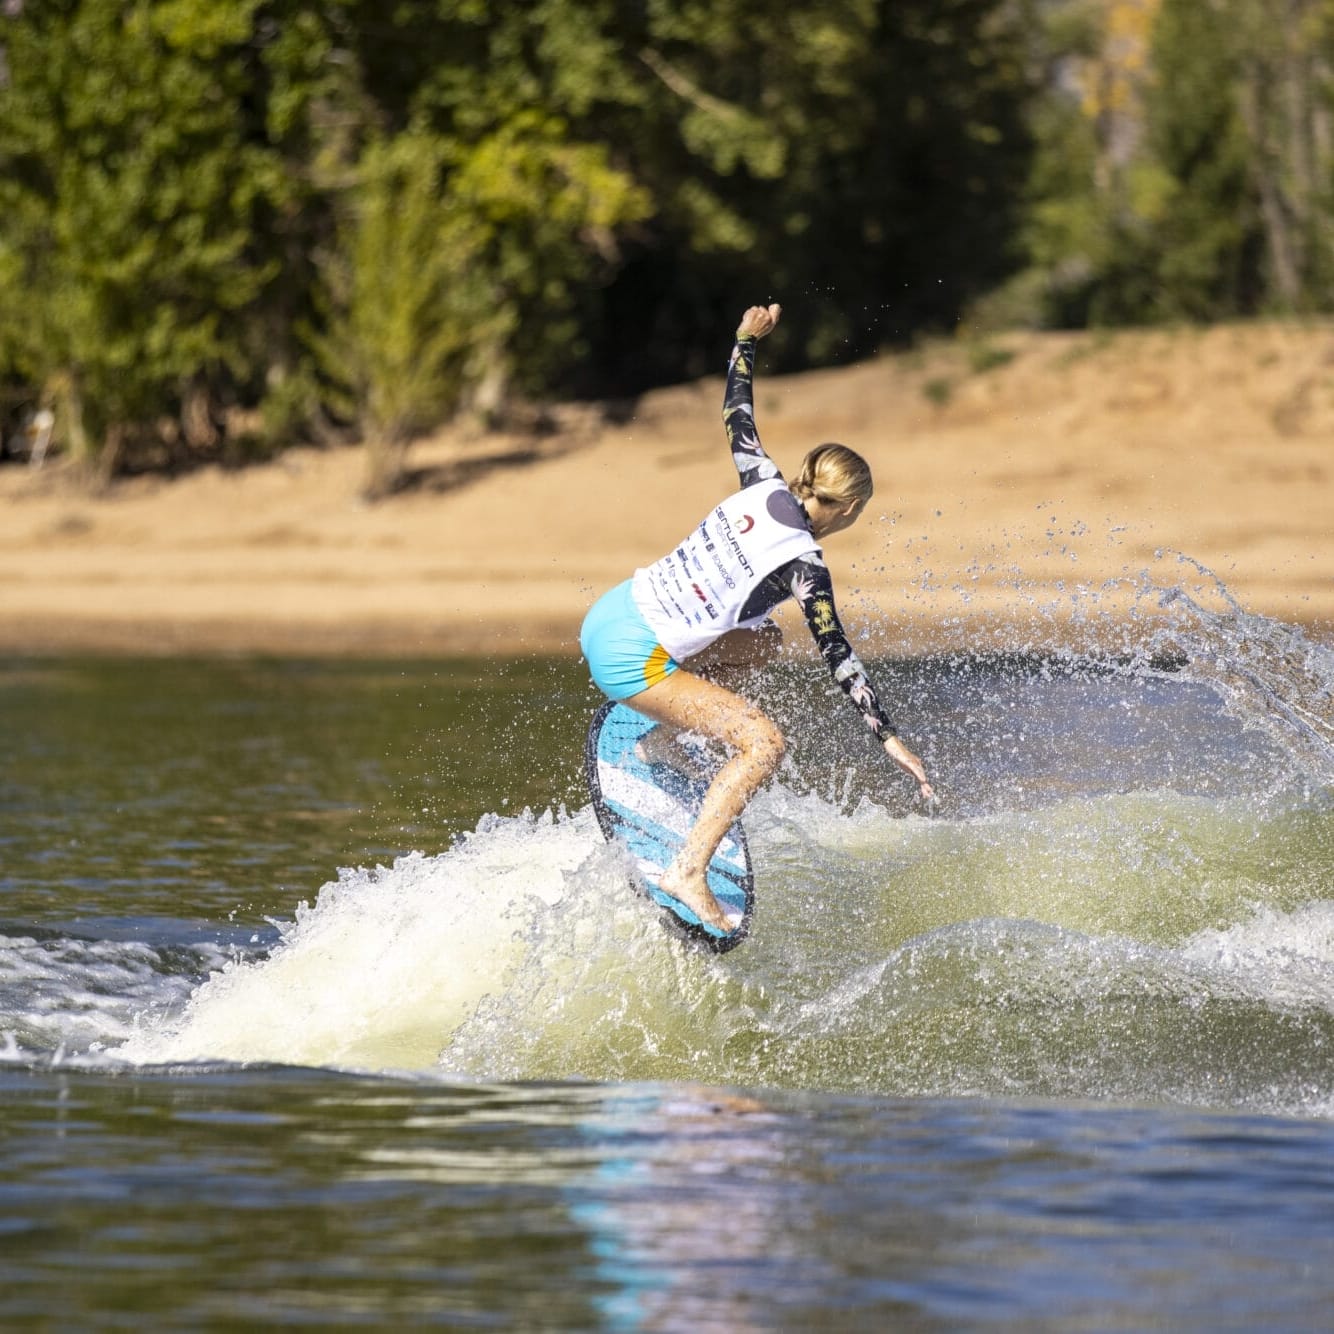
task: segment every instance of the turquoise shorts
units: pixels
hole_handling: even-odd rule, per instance
[[[594,683],[613,700],[625,700],[666,678],[680,666],[657,640],[638,608],[631,593],[631,582],[627,580],[602,596],[587,613],[581,629],[580,644]]]

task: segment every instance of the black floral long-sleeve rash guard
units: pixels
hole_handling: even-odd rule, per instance
[[[868,727],[880,741],[897,733],[882,708],[864,667],[848,641],[836,611],[832,580],[818,545],[813,550],[778,566],[756,586],[741,613],[743,619],[765,615],[790,596],[796,599],[829,672],[861,714]],[[781,472],[764,450],[755,425],[753,399],[753,365],[757,339],[748,335],[738,338],[730,361],[723,408],[724,424],[743,491],[758,484],[782,479]]]

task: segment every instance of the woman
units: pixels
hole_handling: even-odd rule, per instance
[[[796,597],[828,668],[890,757],[918,782],[922,797],[933,796],[924,766],[899,740],[840,624],[819,541],[854,524],[873,492],[870,471],[862,458],[840,444],[822,444],[809,453],[790,488],[762,447],[754,423],[752,385],[755,345],[777,325],[781,307],[750,307],[741,319],[729,367],[723,417],[742,489],[723,501],[669,554],[603,596],[590,610],[581,629],[581,645],[595,683],[607,694],[661,724],[646,739],[653,761],[681,764],[688,760],[675,739],[684,730],[724,743],[732,752],[709,786],[698,818],[660,888],[689,908],[709,931],[726,936],[740,924],[726,915],[706,884],[705,868],[725,833],[783,758],[782,733],[760,709],[722,684],[730,669],[758,665],[772,657],[781,636],[767,615],[784,599]]]

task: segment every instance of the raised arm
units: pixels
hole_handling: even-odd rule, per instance
[[[780,476],[780,471],[763,449],[754,421],[753,386],[754,359],[757,340],[773,330],[782,312],[777,304],[767,307],[751,307],[745,312],[738,327],[736,340],[730,360],[724,399],[723,419],[733,459],[743,488]]]
[[[921,761],[902,743],[882,707],[863,665],[847,639],[837,613],[830,574],[819,555],[811,554],[791,562],[785,572],[794,597],[800,606],[819,651],[836,683],[843,689],[889,757],[918,783],[921,796],[928,800],[934,795]]]

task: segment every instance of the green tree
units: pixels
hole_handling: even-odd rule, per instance
[[[451,406],[459,391],[459,366],[469,345],[465,289],[450,289],[456,258],[466,284],[468,260],[478,248],[469,237],[451,230],[439,194],[440,148],[429,136],[405,134],[392,141],[374,141],[364,150],[338,235],[338,245],[325,262],[329,315],[326,329],[310,338],[323,369],[344,397],[343,412],[357,420],[368,447],[367,495],[376,498],[394,489],[401,476],[404,451],[412,437],[435,424]]]
[[[596,362],[618,384],[642,384],[717,367],[717,333],[735,319],[737,301],[782,296],[790,308],[772,351],[788,366],[863,354],[929,323],[949,326],[965,299],[995,281],[1017,258],[1009,243],[1029,148],[1022,112],[1029,85],[1014,5],[998,0],[805,0],[761,13],[737,0],[685,5],[668,0],[634,4],[604,1],[576,7],[582,24],[601,27],[576,39],[584,57],[549,86],[566,100],[575,136],[598,136],[650,195],[653,211],[622,238],[620,269],[586,314]],[[566,5],[531,6],[554,19]]]
[[[1326,0],[1055,0],[1035,8],[1037,41],[1047,60],[1046,95],[1034,105],[1034,127],[1039,147],[1031,179],[1026,238],[1035,269],[1045,280],[1049,317],[1060,323],[1219,319],[1265,311],[1324,310],[1334,298],[1334,199],[1334,5]]]
[[[370,447],[367,494],[381,496],[400,485],[407,443],[471,399],[482,412],[499,410],[510,378],[510,365],[525,300],[540,297],[549,310],[542,335],[550,339],[563,329],[557,318],[582,257],[575,239],[584,229],[612,227],[639,207],[635,190],[607,166],[600,148],[567,143],[560,125],[531,118],[505,127],[464,153],[427,132],[411,131],[367,145],[347,199],[338,248],[326,264],[331,316],[327,331],[314,339],[324,368],[350,395],[346,401]]]
[[[331,317],[327,332],[315,339],[325,369],[351,396],[348,402],[370,447],[367,494],[384,495],[400,485],[408,442],[467,403],[486,416],[500,412],[512,377],[512,360],[525,341],[539,353],[574,330],[567,319],[573,284],[590,263],[586,236],[605,233],[642,212],[646,202],[625,175],[611,168],[601,146],[570,142],[561,121],[532,113],[517,117],[467,148],[415,129],[367,146],[348,197],[337,250],[326,266]],[[525,310],[540,311],[540,326],[533,332],[522,328]]]
[[[1149,123],[1146,146],[1163,179],[1152,221],[1154,294],[1141,304],[1140,316],[1199,319],[1226,317],[1254,310],[1260,298],[1260,229],[1251,146],[1241,111],[1241,46],[1235,26],[1211,7],[1163,0],[1153,36],[1153,81],[1147,100]]]
[[[1228,65],[1234,74],[1236,113],[1244,139],[1248,181],[1263,236],[1263,294],[1266,307],[1285,312],[1328,309],[1334,296],[1334,218],[1331,214],[1334,159],[1334,6],[1327,0],[1284,0],[1276,5],[1255,0],[1218,0],[1217,20],[1234,36]],[[1173,0],[1170,11],[1180,10],[1180,0]]]
[[[1145,147],[1147,118],[1145,99],[1153,78],[1147,61],[1157,0],[1052,0],[1030,5],[1029,51],[1043,94],[1031,102],[1030,113],[1036,148],[1029,177],[1023,236],[1033,267],[1023,284],[1038,295],[1037,318],[1055,324],[1114,323],[1146,317],[1155,295],[1153,231],[1167,184]]]
[[[257,211],[282,193],[281,175],[265,150],[248,141],[236,108],[245,95],[244,67],[233,50],[248,37],[258,1],[165,0],[127,5],[116,0],[54,0],[25,6],[3,28],[9,76],[0,92],[0,294],[8,359],[35,385],[58,401],[62,432],[73,449],[107,475],[117,467],[126,446],[148,435],[159,416],[174,416],[187,432],[209,430],[196,405],[212,383],[239,368],[244,358],[235,322],[272,276],[273,266],[251,244]]]
[[[966,302],[1007,272],[1029,152],[1029,0],[802,0],[761,13],[735,0],[426,0],[416,5],[367,0],[26,0],[0,27],[11,73],[0,85],[0,362],[61,399],[65,433],[109,470],[130,444],[154,445],[171,418],[177,435],[206,444],[222,404],[266,405],[281,430],[336,416],[376,441],[372,491],[396,486],[406,440],[460,409],[496,417],[512,394],[628,389],[717,367],[717,339],[746,301],[775,297],[789,306],[773,352],[790,366],[857,355],[925,326],[948,327]]]

